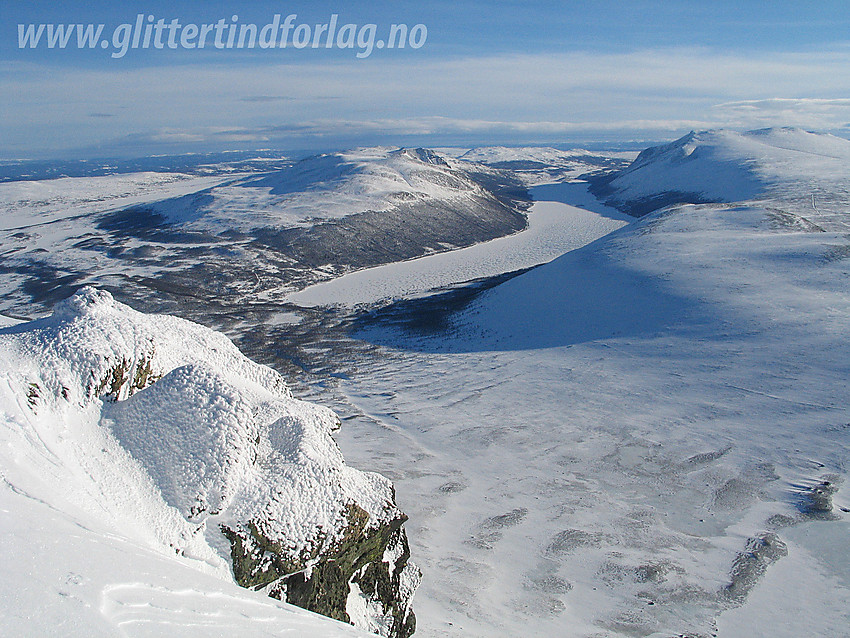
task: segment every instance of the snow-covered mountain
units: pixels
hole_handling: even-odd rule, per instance
[[[103,287],[144,310],[173,313],[209,323],[212,318],[207,300],[215,299],[215,327],[230,328],[253,312],[268,313],[289,292],[348,271],[442,251],[517,232],[526,226],[527,194],[517,179],[502,171],[442,157],[429,150],[376,148],[312,157],[274,171],[234,175],[231,168],[218,175],[130,174],[0,184],[0,211],[4,212],[0,233],[3,302],[0,311],[31,318],[87,283]]]
[[[340,425],[332,411],[294,399],[279,374],[244,357],[224,335],[171,316],[143,315],[115,301],[108,293],[86,288],[58,306],[50,317],[0,329],[0,462],[5,515],[39,526],[56,519],[81,526],[85,532],[76,545],[91,554],[91,563],[54,577],[21,576],[20,608],[3,605],[2,614],[21,627],[45,605],[53,618],[68,609],[81,618],[69,633],[87,637],[94,628],[120,630],[124,611],[111,616],[111,605],[146,605],[179,611],[181,604],[166,576],[172,571],[185,583],[189,565],[199,571],[198,597],[216,575],[223,590],[232,582],[386,636],[409,636],[415,626],[410,602],[419,580],[419,571],[410,561],[402,513],[395,504],[392,484],[381,476],[347,467],[330,433]],[[11,546],[39,564],[65,564],[64,535],[41,532],[42,545],[28,549],[20,520]],[[123,573],[122,561],[99,563],[98,534],[118,541],[127,557],[156,556],[155,579],[134,563],[135,572]],[[100,580],[103,586],[65,600],[63,577],[79,584]],[[230,591],[231,613],[253,601]],[[289,613],[265,604],[284,626]]]
[[[450,165],[450,161],[427,149],[400,149],[377,147],[309,157],[285,169],[262,176],[238,181],[203,191],[204,198],[196,196],[189,200],[167,200],[150,205],[151,210],[164,216],[166,223],[181,223],[185,229],[241,231],[262,227],[285,228],[311,226],[322,220],[339,219],[367,211],[384,212],[405,205],[420,203],[461,202],[471,205],[478,198],[485,200],[493,196],[461,170]]]
[[[420,636],[491,636],[792,638],[843,635],[850,620],[850,569],[842,551],[850,534],[847,464],[850,290],[848,282],[850,176],[844,140],[792,129],[747,132],[705,131],[642,153],[632,165],[595,182],[614,205],[645,216],[633,221],[586,200],[582,184],[560,183],[537,189],[528,231],[461,251],[369,269],[290,298],[316,307],[280,306],[273,260],[292,237],[324,239],[354,227],[387,245],[399,222],[374,234],[359,222],[394,217],[408,199],[416,204],[469,201],[452,190],[466,178],[509,207],[518,182],[531,183],[550,169],[569,182],[574,176],[560,158],[539,149],[478,150],[482,164],[422,151],[376,150],[327,155],[270,175],[235,176],[169,197],[20,229],[23,248],[7,248],[0,265],[52,262],[56,246],[114,256],[90,267],[106,280],[145,255],[151,268],[174,267],[176,277],[145,273],[151,304],[177,291],[183,313],[229,318],[258,355],[281,363],[290,342],[298,341],[299,396],[333,406],[346,425],[333,435],[349,462],[393,478],[398,506],[386,481],[346,469],[328,437],[332,414],[292,400],[272,372],[243,360],[226,339],[176,319],[142,316],[90,290],[60,308],[52,319],[0,329],[3,375],[2,509],[10,511],[12,583],[37,581],[32,597],[4,584],[4,599],[44,605],[58,622],[66,615],[108,634],[117,625],[132,636],[221,616],[239,634],[239,616],[267,616],[292,632],[293,611],[226,582],[233,563],[238,581],[284,594],[277,574],[291,568],[295,546],[310,547],[327,521],[360,521],[347,499],[384,525],[377,547],[362,533],[370,566],[343,579],[327,571],[349,561],[346,524],[332,528],[344,538],[331,565],[306,565],[300,576],[315,585],[342,583],[329,598],[361,627],[385,631],[406,605],[378,608],[375,570],[393,583],[409,553],[391,538],[402,508],[412,556],[425,572],[415,600]],[[60,296],[83,280],[58,266],[45,277],[8,268],[2,280],[23,295]],[[273,494],[299,494],[304,480],[323,496],[315,511],[283,512]],[[84,555],[101,546],[108,561],[125,561],[128,576],[70,557],[48,562],[60,546]],[[292,548],[267,542],[294,519],[305,523]],[[309,582],[287,581],[287,600],[309,599]],[[65,357],[65,344],[91,343],[95,357]],[[384,206],[379,211],[346,213],[349,198]],[[401,602],[416,578],[409,564],[396,585]],[[228,206],[242,230],[217,236]],[[14,557],[29,556],[46,578],[34,579]],[[312,198],[329,203],[324,218],[308,220]],[[215,280],[225,264],[250,264],[253,269]],[[513,165],[520,177],[510,179],[496,165],[527,160],[544,165]],[[535,265],[560,248],[572,251],[522,274],[505,272]],[[114,279],[115,289],[131,297],[137,281]],[[86,219],[98,219],[90,235],[70,236]],[[308,266],[312,278],[332,277],[341,270]],[[250,204],[263,209],[260,231],[251,227]],[[354,309],[330,310],[335,289]],[[356,306],[400,298],[400,302],[358,313]],[[93,361],[94,377],[69,361]],[[311,626],[302,631],[331,636],[338,630]],[[97,326],[78,339],[68,326]],[[308,260],[285,266],[302,273]],[[147,419],[163,425],[139,430]]]
[[[850,141],[830,135],[809,132],[793,128],[770,128],[741,133],[727,130],[692,132],[673,142],[644,150],[628,168],[594,180],[594,192],[609,204],[638,216],[674,203],[733,202],[754,199],[771,199],[793,204],[799,214],[822,216],[840,212],[845,202],[835,200],[848,192],[847,165],[850,160]]]

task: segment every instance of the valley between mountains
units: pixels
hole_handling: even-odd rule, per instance
[[[653,637],[840,636],[850,620],[848,457],[850,353],[850,142],[828,135],[780,128],[747,132],[703,131],[633,154],[535,148],[361,149],[301,159],[261,157],[189,167],[38,180],[12,179],[0,184],[0,314],[0,421],[4,579],[3,627],[60,635],[293,635]]]

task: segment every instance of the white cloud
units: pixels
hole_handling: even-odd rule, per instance
[[[224,134],[212,135],[215,129],[233,131],[232,141],[273,140],[283,134],[329,138],[336,133],[355,141],[358,134],[429,134],[434,131],[480,133],[482,140],[492,131],[522,136],[631,129],[670,131],[727,125],[741,128],[788,123],[813,128],[833,128],[847,122],[846,107],[833,99],[850,93],[850,49],[819,52],[743,55],[694,48],[647,50],[618,54],[573,53],[440,59],[344,60],[334,64],[197,65],[128,69],[119,64],[103,69],[61,69],[22,64],[7,65],[0,75],[6,113],[0,126],[6,153],[20,154],[22,149],[90,146],[135,135],[151,138],[159,131],[175,131],[225,142]],[[803,96],[816,99],[774,100],[781,96]],[[93,112],[115,114],[108,118],[91,118]]]
[[[850,127],[850,98],[772,98],[761,100],[749,100],[725,103],[714,106],[719,118],[727,121],[744,123],[748,126],[795,126],[810,129],[826,130],[846,128]]]

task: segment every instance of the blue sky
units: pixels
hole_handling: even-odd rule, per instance
[[[253,148],[326,149],[369,144],[474,145],[670,139],[693,128],[789,125],[847,134],[850,115],[850,7],[846,2],[536,2],[492,1],[252,2],[106,2],[62,3],[37,1],[0,3],[1,158],[115,156]],[[356,57],[364,48],[242,49],[132,49],[113,60],[112,31],[121,24],[134,23],[139,13],[185,24],[228,23],[266,25],[277,15],[297,14],[294,24],[321,25],[338,13],[338,25],[376,23],[378,40],[393,23],[427,26],[427,39],[421,49],[373,49],[367,57]],[[108,48],[18,48],[18,24],[103,23]]]

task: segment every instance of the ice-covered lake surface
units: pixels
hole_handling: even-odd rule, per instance
[[[846,634],[850,596],[848,497],[841,486],[847,471],[850,289],[847,236],[837,232],[813,232],[787,212],[744,204],[688,206],[652,215],[484,293],[452,320],[449,329],[434,336],[411,335],[379,322],[355,335],[380,347],[355,361],[334,392],[350,413],[338,437],[348,462],[392,478],[424,579],[415,601],[419,636],[829,636]],[[346,303],[376,300],[408,291],[410,264],[417,264],[416,278],[427,279],[429,264],[434,264],[434,280],[444,285],[444,260],[431,257],[382,269],[380,278],[392,279],[396,268],[403,286],[376,289],[377,273],[357,273],[341,294]],[[498,263],[504,252],[497,241],[477,246],[479,263]],[[592,234],[601,217],[564,208]],[[556,209],[556,204],[539,202],[531,215]]]

